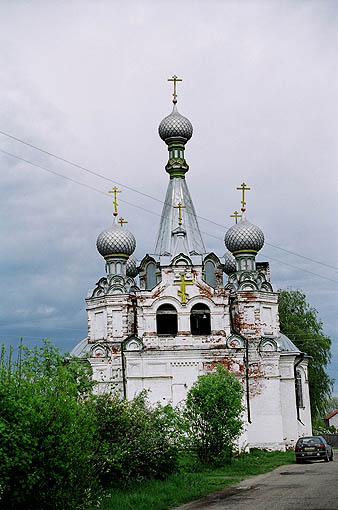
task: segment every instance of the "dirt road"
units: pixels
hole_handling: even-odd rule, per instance
[[[248,479],[235,486],[228,487],[223,490],[209,495],[199,500],[176,508],[175,510],[295,510],[338,510],[338,451],[333,462],[317,461],[299,465],[295,464],[280,467],[270,473]]]

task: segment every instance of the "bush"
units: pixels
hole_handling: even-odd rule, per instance
[[[243,388],[234,375],[229,373],[222,365],[218,365],[215,372],[200,376],[188,393],[184,415],[186,420],[188,437],[191,445],[198,455],[201,462],[217,464],[231,459],[234,449],[234,442],[239,436],[242,430],[243,423],[240,417],[243,410],[242,402]]]
[[[108,487],[127,481],[139,481],[146,478],[164,478],[178,467],[178,446],[175,439],[176,434],[173,422],[175,415],[170,405],[163,407],[159,405],[152,409],[147,402],[145,392],[130,401],[122,400],[116,395],[105,395],[97,396],[94,402],[98,428],[97,437],[100,445],[95,456],[96,469],[100,474],[100,480],[103,486]]]
[[[0,360],[0,507],[9,509],[45,509],[75,509],[89,501],[98,489],[98,478],[93,471],[92,454],[96,439],[95,433],[96,429],[95,417],[91,409],[90,399],[85,398],[92,386],[86,367],[78,363],[65,364],[65,359],[48,341],[44,341],[43,347],[33,350],[20,346],[18,360],[13,364],[10,353],[7,357],[3,348]]]

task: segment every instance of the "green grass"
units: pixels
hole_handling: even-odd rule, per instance
[[[239,482],[247,477],[268,472],[281,465],[295,463],[294,451],[282,452],[269,452],[258,450],[252,450],[250,454],[244,454],[233,460],[231,464],[216,468],[198,468],[187,459],[182,462],[180,472],[169,476],[165,481],[151,480],[127,487],[123,489],[114,489],[109,491],[99,507],[102,510],[166,510],[178,506],[225,487]]]

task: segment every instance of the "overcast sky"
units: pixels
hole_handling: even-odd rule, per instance
[[[172,87],[166,80],[175,73],[184,80],[178,86],[178,109],[193,122],[194,134],[185,151],[190,170],[186,177],[198,215],[222,226],[201,219],[200,226],[207,249],[223,256],[225,229],[233,224],[228,215],[240,207],[240,193],[235,189],[244,181],[252,188],[247,197],[247,218],[265,231],[266,244],[257,259],[269,260],[274,288],[302,289],[323,320],[325,332],[333,338],[331,376],[338,378],[338,316],[337,137],[337,103],[338,3],[334,1],[141,1],[109,1],[25,2],[4,0],[0,6],[1,31],[0,36],[0,130],[84,166],[118,182],[163,201],[169,177],[164,170],[168,150],[157,134],[158,122],[170,112]],[[16,346],[21,335],[30,346],[47,337],[64,350],[70,350],[88,331],[84,298],[104,272],[104,261],[95,249],[96,236],[111,223],[111,197],[66,180],[0,152],[2,197],[0,230],[1,292],[0,302],[1,340]],[[122,187],[120,211],[137,240],[136,256],[140,259],[153,250],[162,204]],[[0,148],[105,193],[113,184],[0,135]],[[280,247],[309,258],[319,263],[285,252]]]

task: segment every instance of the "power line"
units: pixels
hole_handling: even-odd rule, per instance
[[[126,188],[134,192],[158,202],[162,204],[166,204],[166,202],[146,193],[140,191],[132,187],[119,182],[101,174],[98,172],[87,168],[82,165],[73,162],[69,160],[21,139],[15,136],[0,130],[0,134],[45,154],[54,158],[88,173],[96,176],[105,180]],[[273,244],[265,242],[266,245],[277,249],[312,262],[338,271],[338,267],[333,266],[325,263],[297,253]],[[196,217],[224,229],[229,227],[227,227],[207,218],[197,215]]]
[[[309,273],[316,276],[320,276],[322,278],[333,282],[338,283],[338,280],[335,280],[318,274],[306,269],[298,267],[288,263],[280,261],[276,259],[265,255],[265,257],[270,259],[281,264],[283,264],[293,268],[299,270]]]
[[[101,194],[108,198],[110,198],[107,193],[74,179],[47,168],[41,165],[32,162],[2,149],[0,149],[0,152],[8,156],[15,158],[28,164],[34,166],[71,182],[79,185]],[[281,261],[265,255],[266,258],[291,267],[298,270],[306,272],[326,280],[338,283],[338,281],[332,279],[297,266],[292,265],[288,263]],[[161,215],[135,204],[120,199],[120,201],[126,203],[126,204],[143,210],[149,213],[160,217]],[[214,238],[220,240],[219,237],[209,233],[201,231],[201,232]]]

